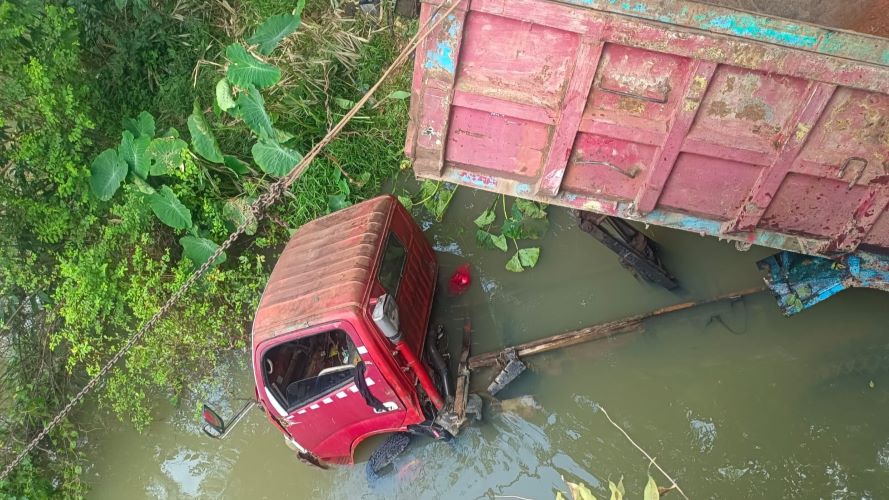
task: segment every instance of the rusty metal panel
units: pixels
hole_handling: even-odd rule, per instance
[[[254,346],[269,338],[308,326],[313,321],[329,316],[331,312],[360,308],[373,280],[372,272],[395,202],[393,197],[384,196],[339,211],[303,225],[291,238],[277,262],[261,299],[253,324],[253,340]]]
[[[813,255],[831,256],[861,250],[889,253],[889,45],[886,39],[680,0],[638,0],[630,3],[611,0],[462,0],[455,15],[451,15],[418,53],[414,74],[411,119],[406,148],[418,175],[526,198]],[[423,3],[422,20],[435,15],[439,0]]]

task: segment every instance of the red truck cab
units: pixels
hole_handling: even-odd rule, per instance
[[[433,250],[409,214],[393,196],[382,196],[353,206],[305,224],[292,237],[275,266],[256,312],[252,334],[252,357],[257,396],[269,419],[285,434],[285,439],[303,453],[328,463],[352,464],[354,451],[363,440],[375,434],[404,431],[433,417],[431,413],[441,406],[441,399],[429,378],[430,367],[422,359],[438,270]],[[388,338],[380,325],[380,313],[394,314],[395,330]]]

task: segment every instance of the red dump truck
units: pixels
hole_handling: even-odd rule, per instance
[[[785,19],[713,5],[677,0],[462,0],[417,52],[413,77],[411,120],[405,149],[418,176],[644,223],[680,229],[736,241],[742,250],[753,244],[840,261],[842,275],[829,275],[838,268],[814,259],[781,257],[763,265],[775,281],[804,265],[805,282],[785,284],[798,291],[804,307],[849,285],[889,288],[889,39],[805,22],[809,20],[889,35],[889,10],[874,1],[826,2],[819,0],[776,2],[715,1],[723,5],[759,6],[796,19]],[[423,0],[421,26],[452,4],[441,0]]]

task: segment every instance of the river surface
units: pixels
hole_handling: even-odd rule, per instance
[[[157,409],[157,421],[142,435],[108,417],[99,417],[91,437],[91,497],[103,499],[142,498],[403,498],[462,499],[509,497],[553,500],[556,490],[568,491],[564,481],[588,483],[599,498],[608,498],[606,482],[623,477],[631,498],[640,498],[649,468],[648,462],[598,410],[601,406],[677,481],[690,498],[889,498],[889,294],[853,289],[793,318],[783,318],[770,295],[761,294],[734,304],[718,304],[647,322],[645,330],[529,358],[530,369],[499,395],[503,400],[533,394],[539,407],[486,408],[485,418],[451,442],[415,441],[391,474],[369,481],[363,463],[379,439],[359,449],[359,465],[320,471],[299,463],[261,412],[253,410],[224,442],[202,435],[192,404]],[[476,247],[472,220],[491,204],[492,195],[460,188],[442,223],[420,222],[438,251],[442,291],[455,267],[469,261],[474,276],[470,291],[454,299],[441,292],[432,319],[446,325],[456,351],[465,309],[472,312],[475,354],[590,324],[611,320],[671,304],[761,285],[755,261],[775,251],[758,247],[742,253],[726,242],[653,226],[647,232],[661,245],[664,264],[679,278],[683,289],[675,294],[641,283],[619,266],[615,256],[576,226],[568,211],[553,207],[538,267],[519,275],[504,270],[508,254]],[[221,370],[215,405],[231,407],[253,392],[246,353]],[[475,373],[474,387],[485,387],[492,374]],[[661,486],[668,482],[652,468],[652,475]]]

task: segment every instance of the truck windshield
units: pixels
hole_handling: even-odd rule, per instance
[[[355,365],[361,361],[354,344],[343,330],[333,330],[305,337],[276,346],[266,352],[263,362],[267,385],[283,407],[290,411],[347,384],[354,377]]]
[[[387,292],[394,297],[396,297],[401,279],[407,254],[404,246],[394,233],[390,233],[383,254],[378,274],[378,279],[380,283]]]

